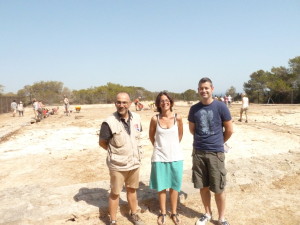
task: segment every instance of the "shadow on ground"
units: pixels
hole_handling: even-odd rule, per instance
[[[107,189],[99,188],[91,188],[81,187],[78,192],[73,198],[77,202],[84,201],[88,204],[99,208],[99,220],[106,224],[109,224],[108,205],[108,200],[109,192]],[[141,213],[149,212],[155,217],[157,217],[159,213],[159,202],[157,196],[157,191],[150,188],[141,181],[137,192],[139,203]],[[198,217],[202,214],[188,207],[184,203],[181,199],[178,203],[178,213],[182,216],[190,218]],[[129,220],[129,208],[127,202],[121,199],[119,203],[120,207],[120,214],[125,217]],[[179,194],[181,198],[186,199],[189,195],[186,193],[181,191]],[[170,210],[169,205],[169,197],[167,200],[167,210]],[[74,220],[75,222],[76,218],[72,218],[68,220]],[[125,187],[121,192],[126,192]],[[141,217],[143,218],[143,214]],[[200,202],[200,195],[199,200]]]

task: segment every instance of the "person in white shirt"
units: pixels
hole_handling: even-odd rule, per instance
[[[17,110],[19,113],[19,117],[22,116],[24,116],[24,109],[22,101],[21,100],[17,106]]]
[[[231,95],[228,95],[228,104],[229,108],[231,105],[232,99]]]
[[[38,114],[39,105],[38,101],[34,98],[32,102],[33,109],[34,113],[35,119],[38,119],[39,112]]]
[[[242,105],[240,111],[240,119],[237,121],[242,122],[242,118],[243,112],[245,112],[245,116],[246,118],[245,122],[248,123],[248,118],[247,113],[249,105],[249,100],[245,93],[243,93],[242,96]]]
[[[150,188],[158,191],[158,195],[160,207],[160,213],[158,216],[158,224],[161,225],[166,224],[166,189],[169,189],[171,209],[171,217],[175,225],[181,224],[177,210],[177,206],[178,194],[181,190],[183,169],[183,153],[180,144],[183,134],[183,124],[182,119],[178,114],[173,112],[172,108],[174,104],[173,99],[165,91],[158,94],[155,103],[159,114],[152,117],[149,130],[149,138],[154,148],[151,161]]]
[[[13,117],[15,117],[15,116],[17,109],[17,105],[16,100],[12,100],[14,101],[11,103],[11,108]]]

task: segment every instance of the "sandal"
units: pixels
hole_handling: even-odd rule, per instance
[[[161,212],[158,216],[158,217],[157,221],[158,225],[165,225],[166,223],[166,214],[163,214]]]
[[[179,214],[177,212],[176,214],[172,214],[170,215],[172,219],[175,224],[175,225],[179,225],[181,222],[179,218]]]

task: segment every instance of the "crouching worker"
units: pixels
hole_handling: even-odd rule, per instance
[[[141,161],[139,146],[140,133],[142,129],[141,124],[140,116],[133,112],[129,111],[131,104],[130,96],[126,93],[122,92],[117,94],[115,104],[117,111],[107,118],[102,124],[100,130],[99,143],[101,147],[107,151],[107,157],[106,161],[110,174],[110,181],[111,189],[109,197],[109,203],[110,225],[117,225],[117,211],[119,204],[120,193],[125,182],[128,203],[130,210],[130,218],[134,225],[144,225],[144,222],[142,221],[137,213],[138,203],[136,190],[139,186],[139,173]]]

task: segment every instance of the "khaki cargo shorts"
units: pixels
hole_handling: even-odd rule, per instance
[[[209,187],[210,190],[215,193],[220,193],[224,191],[226,183],[226,176],[227,172],[225,168],[225,155],[223,152],[219,152],[199,151],[195,150],[193,154],[192,180],[195,188],[200,188]]]
[[[139,186],[139,174],[140,168],[137,168],[129,171],[116,171],[110,170],[110,177],[111,193],[118,195],[120,194],[123,188],[124,182],[126,187],[137,189]]]

